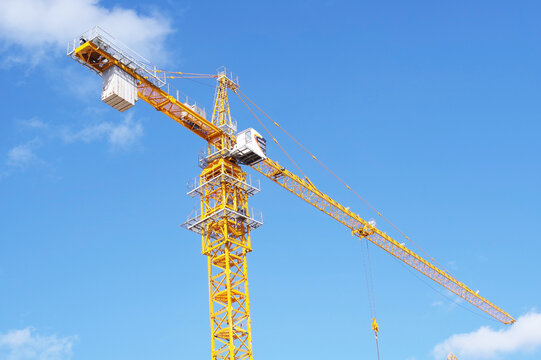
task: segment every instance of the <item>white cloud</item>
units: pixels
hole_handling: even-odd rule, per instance
[[[113,127],[108,135],[108,142],[114,146],[121,147],[126,147],[131,145],[137,141],[139,137],[143,136],[143,128],[140,122],[135,122],[131,121],[131,117],[127,117],[125,121],[118,125]]]
[[[30,164],[38,159],[34,152],[35,149],[40,146],[39,140],[35,139],[23,144],[19,145],[9,150],[7,156],[7,160],[6,162],[8,166],[22,169],[26,167]]]
[[[5,162],[5,168],[0,170],[0,180],[10,176],[15,170],[24,170],[32,166],[48,166],[48,163],[39,158],[36,154],[36,150],[42,146],[42,138],[46,143],[56,139],[68,144],[80,142],[89,143],[97,141],[106,141],[112,150],[126,150],[135,145],[144,134],[144,129],[142,123],[133,119],[132,113],[128,113],[121,122],[117,123],[111,122],[102,122],[89,125],[79,129],[55,127],[48,124],[38,118],[34,118],[18,121],[20,126],[29,130],[38,132],[39,136],[25,143],[15,146],[8,151]]]
[[[0,357],[4,360],[66,360],[71,359],[73,343],[77,338],[72,336],[68,337],[59,337],[56,335],[43,336],[35,333],[35,330],[31,328],[27,328],[20,330],[12,330],[4,334],[0,333]]]
[[[18,122],[22,127],[30,129],[44,129],[48,127],[48,125],[40,119],[36,117],[30,118],[32,119],[18,121]]]
[[[25,50],[23,55],[11,52],[3,61],[12,63],[29,62],[36,63],[47,51],[47,55],[62,54],[68,42],[94,26],[99,26],[118,39],[142,55],[147,57],[151,55],[154,61],[164,60],[166,55],[165,38],[172,32],[171,21],[166,17],[156,12],[148,15],[140,14],[134,10],[119,7],[107,8],[101,4],[99,0],[1,0],[0,5],[0,39],[9,45],[16,45]]]
[[[447,298],[448,301],[444,301],[439,298],[431,303],[431,306],[443,308],[449,311],[451,311],[456,308],[456,307],[461,305],[461,303],[465,301],[464,299],[458,296],[452,292],[448,290],[444,290],[446,291],[441,295],[446,298]]]
[[[133,120],[132,113],[126,115],[123,121],[117,124],[110,122],[103,122],[96,124],[87,126],[77,131],[68,130],[66,129],[61,132],[62,140],[68,143],[79,142],[84,142],[88,143],[96,140],[106,139],[111,146],[115,149],[125,149],[135,144],[143,134],[144,132],[141,122]]]
[[[442,359],[451,351],[456,354],[459,359],[491,359],[503,354],[528,351],[532,352],[541,348],[541,314],[533,311],[522,316],[512,325],[500,330],[494,330],[488,327],[482,327],[477,330],[470,333],[460,334],[456,334],[439,344],[434,348],[433,353],[435,359]]]

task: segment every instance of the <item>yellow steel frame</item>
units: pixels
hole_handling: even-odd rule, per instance
[[[226,216],[216,219],[211,216],[217,211],[229,209],[249,216],[246,188],[241,185],[246,179],[246,175],[236,163],[219,157],[208,164],[200,176],[201,185],[210,179],[221,174],[229,175],[218,186],[208,184],[204,186],[201,198],[201,218],[209,217],[202,235],[203,240],[202,252],[208,259],[212,359],[221,360],[252,359],[252,346],[247,273],[246,254],[251,251],[250,238],[250,231],[245,218]],[[234,145],[234,134],[229,134],[221,129],[222,125],[232,125],[227,90],[238,86],[226,76],[219,76],[213,120],[209,121],[195,112],[191,108],[152,83],[134,69],[125,65],[102,48],[89,41],[74,50],[74,58],[100,74],[114,64],[138,80],[138,97],[207,141],[210,155],[212,150],[228,150]],[[236,182],[225,181],[231,177],[240,181]]]
[[[225,135],[226,139],[229,135],[224,133],[214,124],[195,112],[194,110],[162,89],[154,85],[145,77],[140,74],[134,69],[125,65],[102,48],[89,41],[83,44],[74,50],[74,57],[80,62],[91,68],[98,73],[101,73],[111,66],[116,65],[138,80],[138,96],[159,111],[163,113],[191,131],[217,147],[221,149],[221,144]]]
[[[257,171],[341,223],[351,229],[352,234],[361,238],[365,238],[405,263],[428,277],[498,320],[509,325],[515,321],[509,314],[473,291],[464,284],[407,248],[348,209],[317,189],[317,188],[307,181],[298,177],[270,159],[251,166]]]
[[[252,344],[246,254],[251,251],[250,229],[246,220],[249,216],[247,188],[242,184],[246,184],[246,175],[238,164],[222,156],[208,164],[200,176],[201,194],[201,219],[210,219],[205,223],[202,235],[202,253],[208,257],[209,299],[211,326],[211,356],[213,360],[253,359]],[[237,87],[225,74],[219,74],[212,123],[220,129],[233,128],[227,91]],[[209,142],[209,155],[215,150],[230,150],[234,144],[233,135],[224,132],[219,138],[219,142]],[[222,179],[218,182],[210,181],[217,178]]]
[[[244,186],[246,175],[236,163],[220,158],[208,164],[200,176],[200,184],[203,188],[201,194],[201,218],[207,219],[202,235],[202,253],[208,257],[209,295],[211,326],[211,354],[213,360],[252,359],[252,344],[246,254],[251,251],[250,232],[246,219],[250,215],[248,211],[248,195]],[[219,182],[209,180],[219,178]]]
[[[212,123],[220,129],[233,129],[233,124],[231,116],[227,91],[230,89],[236,89],[237,85],[233,82],[224,74],[220,74],[217,80],[218,82],[216,92],[215,101],[212,118]],[[234,144],[234,135],[227,136],[225,131],[224,135],[219,137],[220,141],[219,146],[214,143],[209,142],[209,154],[213,153],[213,146],[217,150],[225,149],[223,150],[231,149]]]
[[[249,227],[245,218],[238,216],[239,212],[248,216],[248,194],[241,184],[247,176],[232,159],[221,157],[210,161],[200,176],[201,194],[201,218],[207,218],[202,235],[202,252],[208,259],[212,360],[252,359],[251,331],[247,273],[246,254],[251,251]],[[504,311],[473,291],[446,272],[419,256],[319,190],[309,181],[300,178],[270,159],[251,166],[257,171],[351,229],[353,235],[367,239],[428,277],[505,324],[513,323],[514,319]],[[89,41],[74,50],[73,55],[76,60],[99,73],[115,64],[138,80],[138,96],[154,107],[208,142],[209,150],[219,150],[224,157],[235,141],[234,135],[224,131],[222,125],[231,123],[227,89],[235,89],[238,85],[225,76],[219,76],[212,122],[206,119],[153,83],[135,69],[125,65],[102,48]],[[222,174],[224,179],[219,184],[207,181]],[[227,215],[215,216],[219,211]],[[227,181],[230,177],[239,181]]]

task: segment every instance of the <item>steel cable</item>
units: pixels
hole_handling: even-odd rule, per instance
[[[276,122],[243,93],[237,88],[237,91],[243,96],[255,107],[264,115],[277,127],[281,130],[292,140],[300,147],[311,157],[323,167],[338,180],[351,192],[355,195],[362,201],[379,216],[383,219],[406,239],[410,242],[429,258],[443,270],[449,273],[446,269],[427,253],[415,242],[411,239],[375,208],[362,197],[328,167],[307,149],[297,140],[288,132]]]

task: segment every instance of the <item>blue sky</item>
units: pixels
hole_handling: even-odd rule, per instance
[[[101,79],[64,55],[66,42],[98,24],[161,67],[173,71],[212,73],[222,64],[238,74],[242,90],[435,259],[472,288],[520,320],[515,327],[501,325],[411,271],[374,246],[370,246],[382,359],[442,359],[450,348],[462,359],[538,359],[541,355],[541,292],[539,264],[541,221],[540,111],[540,5],[534,1],[376,2],[220,2],[176,1],[8,0],[0,3],[0,70],[3,80],[0,140],[0,360],[204,359],[210,356],[206,260],[200,253],[200,237],[179,227],[197,203],[186,195],[185,181],[198,175],[197,155],[204,142],[142,101],[125,113],[119,113],[100,101]],[[253,251],[248,259],[255,359],[376,359],[359,241],[340,225],[267,180],[261,179],[262,190],[250,203],[263,212],[265,225],[252,234]],[[277,130],[273,131],[317,186],[368,219],[376,216]],[[210,109],[215,84],[180,80],[173,84]],[[252,127],[264,132],[238,100],[231,98],[231,107],[240,129]],[[295,170],[278,148],[270,146],[268,156]],[[403,242],[396,232],[379,220],[377,225]]]

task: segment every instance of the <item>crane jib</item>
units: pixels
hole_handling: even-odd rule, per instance
[[[441,285],[447,289],[498,320],[509,325],[515,321],[510,315],[470,289],[467,286],[433,264],[422,258],[377,228],[318,190],[314,185],[305,181],[287,170],[272,160],[268,159],[252,166],[255,170],[291,192],[341,223],[351,229],[352,233],[361,238],[365,238],[405,263]]]
[[[212,143],[216,142],[224,132],[192,109],[189,105],[183,102],[160,87],[164,85],[157,82],[153,76],[152,70],[142,70],[138,67],[134,67],[132,61],[117,55],[113,51],[110,45],[106,46],[97,44],[91,41],[87,41],[76,48],[69,54],[71,57],[96,73],[100,75],[111,66],[117,66],[133,77],[138,81],[137,89],[139,98],[148,103],[156,109],[162,112],[197,135]]]
[[[207,119],[205,115],[197,111],[197,106],[180,100],[178,94],[172,95],[169,91],[169,85],[165,81],[165,77],[159,75],[160,71],[151,65],[148,61],[111,39],[103,30],[97,28],[69,44],[68,55],[81,64],[100,75],[110,67],[116,66],[137,80],[137,93],[140,98],[214,146],[219,150],[223,148],[220,141],[225,137],[233,138]],[[300,178],[270,159],[266,159],[250,166],[257,171],[349,228],[354,235],[368,240],[444,287],[505,324],[510,324],[515,321],[511,316],[432,263],[422,258],[362,218],[317,189],[311,182]],[[264,156],[266,145],[262,136],[257,142]],[[238,82],[231,82],[231,88],[236,89]]]

